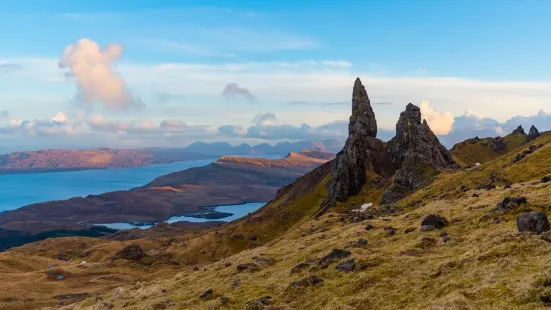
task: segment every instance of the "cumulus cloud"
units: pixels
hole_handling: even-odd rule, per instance
[[[454,115],[450,112],[440,112],[436,111],[429,105],[429,101],[423,100],[419,106],[423,117],[428,123],[431,129],[435,134],[439,135],[443,135],[447,134],[451,131],[454,121]]]
[[[110,110],[124,110],[140,108],[145,105],[140,98],[134,96],[129,92],[123,79],[115,70],[113,66],[118,59],[122,56],[123,50],[123,46],[118,44],[109,45],[101,49],[97,43],[89,39],[81,39],[75,43],[67,46],[62,53],[59,63],[59,67],[63,69],[68,69],[69,76],[75,79],[78,91],[76,97],[77,102],[92,106],[98,104]]]
[[[228,84],[227,84],[222,92],[222,96],[227,100],[229,101],[240,100],[245,100],[249,102],[255,102],[258,100],[257,99],[248,89],[241,87],[236,83],[230,83]]]

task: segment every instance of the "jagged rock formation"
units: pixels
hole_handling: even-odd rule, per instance
[[[352,114],[350,118],[349,129],[349,136],[343,149],[337,155],[333,167],[333,178],[329,185],[329,200],[334,201],[344,201],[349,197],[358,194],[367,180],[367,171],[373,171],[379,174],[384,175],[388,174],[389,165],[387,151],[385,143],[375,138],[377,133],[377,127],[375,115],[370,104],[370,101],[366,91],[359,78],[357,78],[354,85],[352,98]]]
[[[526,134],[522,126],[519,125],[512,133],[513,134],[519,134],[526,135]]]
[[[438,140],[425,121],[421,122],[421,112],[419,108],[410,103],[402,113],[396,127],[396,135],[387,145],[376,138],[377,130],[376,120],[365,88],[358,77],[355,82],[353,90],[352,109],[349,126],[349,136],[342,151],[338,153],[333,164],[332,179],[328,184],[329,193],[327,201],[345,201],[348,197],[358,194],[367,181],[367,172],[373,172],[385,178],[394,175],[393,184],[385,193],[381,202],[386,203],[392,202],[404,197],[409,192],[427,184],[438,174],[440,169],[453,167],[457,166],[451,155],[447,150]]]
[[[529,131],[528,138],[527,136],[527,141],[530,141],[537,138],[541,135],[537,128],[533,125],[532,125]]]
[[[446,168],[455,168],[457,165],[448,151],[439,141],[430,128],[425,120],[421,121],[421,113],[420,108],[410,103],[402,113],[396,126],[396,135],[388,144],[390,159],[396,171],[391,187],[386,190],[381,200],[381,203],[391,203],[404,197],[410,192],[430,183],[440,170]]]

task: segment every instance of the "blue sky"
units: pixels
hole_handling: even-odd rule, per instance
[[[285,1],[19,1],[3,0],[0,15],[3,42],[0,55],[0,112],[0,121],[8,124],[0,133],[0,140],[16,148],[89,146],[105,143],[109,146],[160,145],[185,144],[198,139],[256,143],[264,141],[289,139],[326,137],[342,135],[341,131],[333,133],[323,125],[348,119],[350,92],[355,77],[360,76],[369,91],[381,128],[392,129],[399,113],[409,101],[418,104],[428,99],[424,114],[441,135],[453,130],[454,117],[468,116],[495,119],[502,123],[516,115],[533,116],[551,109],[551,44],[547,37],[551,30],[551,2],[535,0],[515,1],[429,1]],[[84,85],[92,71],[73,73],[83,63],[73,59],[64,69],[58,66],[65,48],[72,44],[86,55],[80,39],[89,39],[103,51],[109,43],[120,47],[122,52],[104,61],[109,71],[120,79],[101,79],[106,85]],[[103,97],[99,94],[112,83],[120,83],[124,100]],[[271,113],[277,116],[262,123],[253,122],[257,114]],[[141,109],[113,108],[114,100],[123,101]],[[231,134],[222,135],[219,126],[233,126]]]

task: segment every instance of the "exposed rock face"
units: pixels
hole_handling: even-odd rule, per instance
[[[370,104],[370,101],[366,91],[359,78],[355,82],[353,90],[352,109],[349,126],[349,136],[342,151],[337,154],[336,159],[333,165],[333,178],[331,184],[329,184],[329,200],[336,201],[344,201],[349,197],[358,194],[367,180],[366,170],[373,171],[382,175],[388,174],[389,165],[386,146],[383,142],[375,138],[377,133],[377,127],[375,115]]]
[[[425,120],[421,121],[421,113],[420,108],[410,103],[402,113],[396,126],[396,136],[388,142],[388,146],[391,163],[396,170],[393,185],[385,191],[380,203],[391,203],[404,197],[410,192],[428,184],[438,174],[440,169],[447,168],[455,168],[457,165],[448,151],[439,141],[430,128]]]
[[[529,131],[529,133],[527,139],[529,141],[537,138],[541,135],[537,128],[533,125],[532,125]]]

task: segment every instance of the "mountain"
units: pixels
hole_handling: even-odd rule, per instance
[[[342,148],[342,143],[335,139],[326,139],[328,140],[314,141],[282,142],[280,142],[274,145],[264,143],[253,146],[246,144],[242,144],[238,146],[232,146],[228,143],[224,142],[216,142],[210,143],[200,142],[196,142],[182,149],[183,151],[214,155],[249,155],[253,154],[260,155],[284,155],[292,152],[296,153],[306,149],[336,153]]]
[[[120,149],[101,148],[97,149],[73,150],[59,150],[47,149],[38,151],[20,152],[0,155],[0,174],[30,173],[73,170],[134,167],[163,163],[169,163],[181,161],[212,158],[212,155],[172,149],[149,148],[145,149]]]
[[[551,254],[551,226],[547,219],[551,202],[551,133],[542,134],[478,166],[466,168],[459,167],[451,154],[437,140],[415,105],[407,105],[396,125],[396,136],[386,143],[376,139],[377,124],[367,94],[358,79],[354,86],[348,141],[336,158],[319,166],[280,189],[272,200],[259,210],[242,219],[186,232],[176,232],[179,228],[163,223],[132,238],[130,233],[120,232],[119,238],[52,238],[0,253],[0,307],[15,309],[64,306],[68,309],[432,309],[545,309],[551,304],[549,261]],[[520,137],[524,135],[518,128],[513,135]],[[172,183],[170,178],[158,184]],[[363,212],[358,210],[362,205],[368,208]]]

